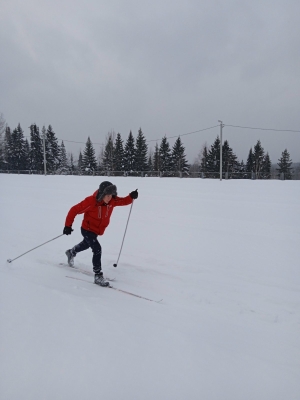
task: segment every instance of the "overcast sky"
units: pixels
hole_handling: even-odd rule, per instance
[[[0,0],[0,80],[0,110],[12,130],[20,122],[25,134],[29,135],[28,125],[35,122],[39,127],[51,124],[58,138],[64,139],[67,151],[73,151],[75,158],[84,146],[65,142],[69,140],[86,142],[88,135],[94,143],[103,143],[108,131],[120,132],[125,142],[131,129],[135,137],[140,126],[147,139],[160,141],[163,136],[175,136],[218,125],[218,120],[223,120],[223,124],[268,128],[300,130],[300,0],[255,0],[249,1],[179,0],[82,0]],[[272,162],[276,163],[285,147],[289,150],[293,161],[300,161],[300,133],[246,130],[226,126],[222,132],[239,158],[246,160],[250,148],[260,139],[265,150],[269,152]],[[189,160],[194,161],[205,142],[210,146],[219,132],[218,128],[181,137]],[[169,139],[171,147],[175,139]],[[100,146],[94,145],[97,152]]]

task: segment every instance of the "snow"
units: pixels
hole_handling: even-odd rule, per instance
[[[299,400],[300,394],[300,181],[228,181],[168,178],[109,178],[118,188],[119,195],[124,196],[138,187],[140,196],[134,203],[121,257],[117,268],[113,267],[118,255],[130,207],[121,207],[114,210],[109,227],[100,241],[103,249],[103,268],[106,275],[115,279],[114,286],[156,300],[164,299],[161,303],[151,302],[109,289],[90,284],[92,276],[82,274],[59,264],[66,262],[65,251],[81,240],[80,228],[82,216],[76,216],[73,235],[61,237],[29,253],[9,264],[6,260],[15,257],[62,233],[65,217],[70,207],[94,192],[103,178],[95,177],[1,175],[0,331],[0,398],[6,400],[144,399],[265,400]],[[91,250],[76,255],[75,266],[91,272]],[[87,281],[65,278],[67,276],[83,279]]]

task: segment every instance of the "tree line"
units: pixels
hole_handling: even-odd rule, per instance
[[[222,145],[222,170],[225,175],[227,172],[229,178],[246,178],[255,177],[255,179],[271,179],[271,169],[272,165],[269,153],[265,151],[259,139],[252,149],[250,148],[247,160],[246,165],[242,159],[241,163],[226,139]],[[205,143],[199,155],[198,160],[194,163],[193,170],[199,170],[201,173],[210,177],[218,178],[220,173],[220,147],[221,143],[218,135],[214,142],[209,148]],[[278,175],[283,173],[285,179],[292,179],[292,161],[289,153],[286,148],[282,153],[281,157],[278,161],[276,170]]]
[[[233,178],[243,178],[255,174],[256,179],[270,179],[271,175],[271,161],[268,152],[266,154],[259,139],[253,149],[250,149],[246,165],[242,159],[241,163],[226,139],[222,146],[222,167],[223,173],[228,175]],[[200,155],[200,171],[204,173],[213,173],[213,177],[218,177],[220,169],[220,140],[218,136],[209,149],[205,144]]]
[[[84,151],[79,153],[78,160],[75,161],[72,153],[67,154],[64,142],[59,143],[51,124],[47,128],[43,126],[41,132],[36,124],[29,126],[30,134],[29,141],[25,136],[20,124],[16,128],[12,131],[8,125],[4,130],[4,137],[1,144],[0,163],[0,169],[11,171],[27,170],[40,172],[44,172],[44,153],[45,155],[47,173],[71,173],[92,174],[96,172],[114,172],[123,174],[146,173],[152,171],[159,171],[171,175],[173,171],[187,173],[189,169],[184,147],[180,137],[178,137],[172,149],[166,137],[162,139],[160,146],[156,144],[154,152],[148,148],[145,136],[140,128],[135,139],[131,130],[124,144],[120,133],[116,134],[112,132],[108,133],[105,144],[97,157],[90,136],[86,142]]]
[[[36,124],[32,124],[29,128],[30,132],[29,140],[25,136],[20,124],[12,131],[9,126],[3,124],[3,118],[0,118],[0,170],[19,171],[23,170],[44,172],[44,153],[45,153],[47,173],[69,173],[92,174],[96,172],[122,174],[148,173],[154,171],[166,176],[172,176],[177,172],[187,174],[200,173],[204,176],[218,178],[220,169],[220,140],[218,136],[209,148],[206,143],[202,149],[197,160],[190,166],[186,159],[185,148],[179,135],[172,148],[166,136],[162,138],[160,145],[156,142],[154,150],[150,149],[141,128],[135,138],[130,130],[127,140],[123,140],[120,133],[111,132],[107,134],[106,141],[97,157],[92,142],[88,136],[83,152],[80,151],[76,161],[72,153],[67,153],[63,140],[59,142],[51,125],[42,127],[41,132]],[[264,150],[260,140],[250,149],[246,163],[240,162],[226,139],[222,146],[222,164],[223,174],[227,173],[229,178],[248,178],[255,174],[255,179],[271,179],[271,162],[269,153]],[[292,179],[292,163],[289,152],[285,148],[277,164],[277,174],[284,173],[286,179]]]

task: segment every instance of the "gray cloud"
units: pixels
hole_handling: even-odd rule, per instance
[[[228,124],[294,129],[300,129],[299,105],[300,89],[300,30],[298,19],[300,8],[298,1],[273,0],[245,2],[235,1],[151,1],[89,1],[85,3],[67,0],[60,2],[34,0],[23,2],[12,0],[6,3],[2,0],[0,29],[1,59],[0,110],[12,128],[20,122],[24,130],[31,123],[53,125],[58,137],[85,142],[89,134],[93,142],[103,142],[108,131],[114,129],[126,139],[130,129],[135,135],[140,125],[149,140],[159,138],[166,134],[172,136],[215,125],[219,118]],[[250,148],[259,138],[274,163],[287,146],[295,162],[300,160],[300,134],[275,133],[241,130],[225,127],[224,134],[239,157],[245,159]],[[195,158],[205,141],[210,145],[219,132],[215,130],[183,137],[190,162]],[[76,153],[79,146],[66,147]]]

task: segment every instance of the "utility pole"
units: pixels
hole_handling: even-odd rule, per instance
[[[222,181],[222,129],[224,126],[222,121],[218,120],[219,123],[220,121],[220,181]]]
[[[44,161],[44,173],[45,177],[47,175],[46,164],[46,156],[45,141],[46,131],[44,128],[43,137],[43,145]]]

